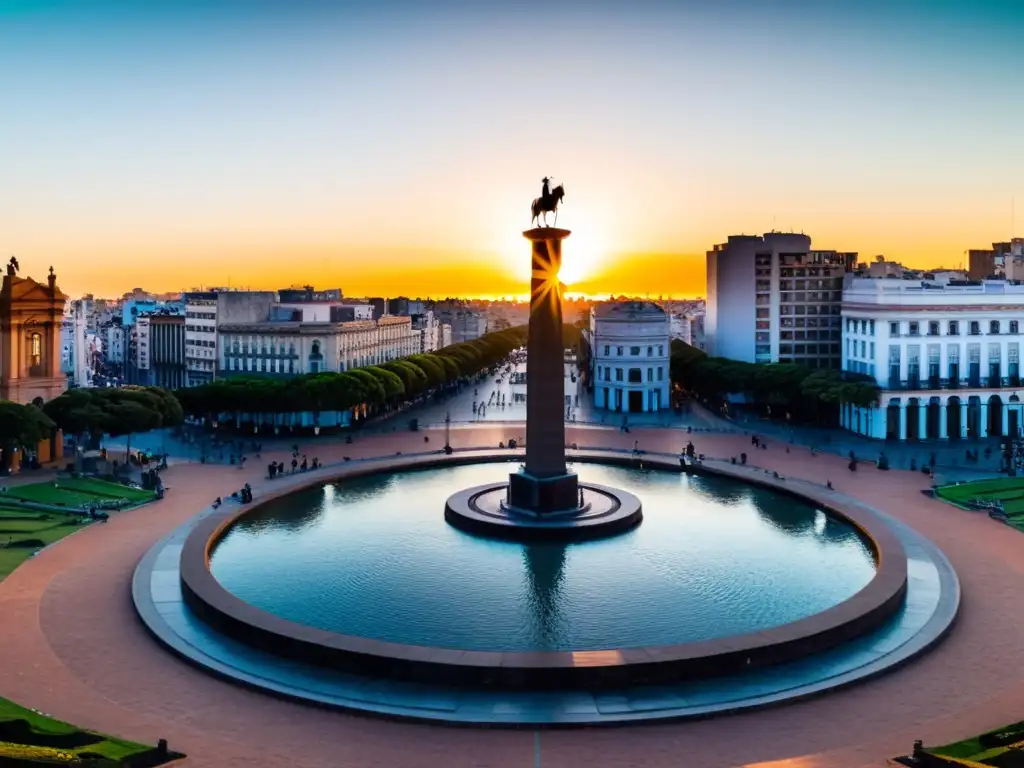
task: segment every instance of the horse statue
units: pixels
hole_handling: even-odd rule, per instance
[[[20,269],[20,266],[15,256],[11,256],[10,260],[7,266],[7,274],[10,276],[15,276]]]
[[[548,227],[546,216],[547,212],[553,212],[555,216],[554,224],[557,225],[557,211],[559,203],[565,198],[564,186],[560,184],[552,190],[548,191],[548,178],[543,181],[543,189],[541,197],[534,200],[531,205],[532,219],[532,224],[537,224],[540,218],[542,222],[541,226]]]

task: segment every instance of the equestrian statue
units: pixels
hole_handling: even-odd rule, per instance
[[[552,211],[555,215],[554,224],[557,225],[557,212],[559,203],[563,201],[565,193],[563,185],[559,184],[553,190],[549,188],[551,177],[544,177],[542,181],[542,196],[534,200],[531,206],[533,224],[537,226],[539,218],[542,223],[540,225],[545,227],[549,226],[546,220],[546,214]]]

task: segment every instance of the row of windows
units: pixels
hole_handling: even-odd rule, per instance
[[[227,369],[231,371],[241,371],[284,374],[282,373],[295,374],[294,360],[270,359],[258,358],[260,359],[248,358],[244,359],[232,358],[227,361]],[[311,372],[319,372],[319,364],[311,363]]]
[[[212,325],[205,325],[186,324],[185,329],[189,332],[216,333],[216,326]]]
[[[186,311],[186,318],[190,318],[208,320],[216,320],[216,313],[204,312]]]
[[[991,320],[988,324],[988,334],[997,335],[1004,332],[1013,335],[1019,334],[1019,321],[1015,320],[1008,321],[1005,327],[1000,320]],[[920,336],[923,324],[910,320],[907,324],[907,336]],[[927,336],[941,336],[940,321],[928,321],[927,326]],[[968,321],[968,335],[981,335],[982,325],[980,321]],[[954,336],[959,335],[960,321],[947,321],[947,335]],[[890,336],[900,337],[902,322],[890,322]]]
[[[779,349],[780,354],[788,354],[831,355],[838,355],[840,352],[840,345],[836,344],[780,344]]]
[[[781,291],[799,290],[828,289],[833,290],[840,287],[842,283],[841,279],[813,280],[808,280],[799,279],[795,280],[779,280],[779,287]]]
[[[889,321],[889,333],[891,337],[928,335],[929,336],[942,336],[942,322],[935,320],[926,322],[910,321]],[[987,323],[987,333],[991,335],[1009,334],[1017,336],[1020,332],[1020,323],[1016,320],[1003,321],[992,320]],[[869,335],[875,335],[875,320],[846,318],[846,328],[848,332]],[[960,336],[961,320],[946,321],[945,331],[948,336]],[[982,335],[982,321],[967,321],[968,335]]]
[[[216,345],[215,341],[211,340],[186,340],[186,347],[215,347]]]
[[[966,345],[966,352],[969,362],[978,362],[981,358],[981,343],[971,343]],[[940,362],[943,345],[937,344],[928,344],[926,350],[929,361],[936,363]],[[1002,345],[998,343],[989,343],[987,350],[988,361],[999,361],[1002,356]],[[906,349],[909,364],[916,365],[921,355],[921,345],[908,345]],[[945,346],[947,359],[952,362],[960,360],[960,344],[949,344]],[[1017,341],[1007,344],[1007,356],[1010,362],[1017,362],[1019,358],[1020,345]],[[889,363],[898,365],[901,359],[902,349],[899,345],[889,345]],[[853,350],[857,350],[857,340],[851,340]],[[875,345],[871,343],[872,351]]]
[[[630,383],[643,383],[643,370],[639,368],[630,368],[628,371],[628,377],[624,375],[624,369],[620,368],[613,368],[606,366],[598,366],[598,379],[602,381],[609,381],[613,380],[619,382],[626,380]],[[647,367],[647,382],[663,381],[663,367]],[[612,377],[612,371],[614,371],[614,380]]]
[[[642,346],[631,346],[629,349],[629,356],[637,357],[641,355]],[[611,357],[611,351],[612,347],[609,345],[604,345],[604,357]],[[624,351],[625,347],[617,345],[615,355],[618,356],[624,356]],[[646,346],[646,353],[647,357],[653,357],[654,346]],[[657,345],[657,353],[659,357],[664,356],[664,345]]]
[[[841,305],[837,304],[833,305],[818,305],[820,306],[808,305],[806,306],[800,305],[781,304],[780,307],[780,315],[841,315]]]

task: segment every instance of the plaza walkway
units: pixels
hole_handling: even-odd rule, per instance
[[[571,766],[819,768],[882,767],[887,757],[908,751],[915,737],[931,744],[953,740],[1024,717],[1024,667],[1019,662],[1020,637],[1024,637],[1024,536],[983,516],[967,513],[921,495],[928,479],[919,473],[882,472],[866,467],[851,474],[842,458],[770,443],[767,450],[750,450],[749,440],[735,436],[693,436],[698,451],[724,458],[747,451],[750,463],[818,482],[832,481],[836,489],[886,510],[911,524],[943,548],[960,575],[963,591],[962,617],[948,639],[929,655],[890,675],[825,697],[765,711],[698,722],[600,730],[524,731],[457,729],[390,722],[304,707],[219,681],[171,656],[146,634],[133,613],[128,584],[137,561],[155,541],[217,497],[261,476],[267,460],[288,458],[288,453],[268,454],[244,470],[196,464],[172,466],[164,477],[171,490],[163,501],[114,516],[108,524],[88,527],[38,555],[0,584],[1,695],[68,721],[145,742],[167,737],[172,748],[184,750],[193,766],[301,766],[311,768],[465,768],[484,766],[567,768]],[[572,429],[568,440],[593,445],[679,451],[687,437],[676,430],[616,430]],[[423,433],[398,432],[359,439],[352,445],[316,446],[322,461],[423,450]],[[495,445],[516,430],[498,425],[452,431],[455,447]],[[428,433],[432,445],[443,445],[443,432]]]

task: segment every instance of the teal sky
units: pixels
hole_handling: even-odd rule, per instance
[[[819,246],[886,254],[912,264],[954,263],[965,251],[1011,235],[1011,199],[1024,176],[1024,2],[753,2],[525,3],[498,10],[487,3],[352,3],[150,0],[0,1],[0,251],[16,253],[31,273],[55,263],[68,290],[116,293],[141,284],[157,291],[235,279],[260,287],[305,281],[340,284],[352,293],[424,292],[506,293],[522,278],[518,232],[529,224],[526,207],[548,173],[567,185],[563,223],[574,228],[578,276],[591,290],[639,289],[646,274],[652,292],[701,293],[704,250],[733,232],[788,228],[810,232]]]

